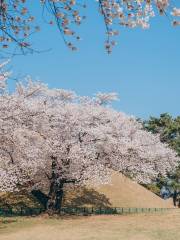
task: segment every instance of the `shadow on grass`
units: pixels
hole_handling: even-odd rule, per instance
[[[111,204],[109,200],[105,195],[98,192],[93,189],[89,189],[85,187],[81,187],[81,188],[70,189],[65,192],[65,194],[63,202],[63,206],[68,207],[85,207],[106,208],[111,207]]]
[[[6,193],[1,195],[0,198],[0,208],[9,209],[13,208],[17,209],[24,208],[36,208],[41,207],[41,205],[37,200],[32,194],[17,192],[13,192],[15,193]]]
[[[98,192],[93,189],[88,188],[84,187],[77,187],[72,186],[74,187],[68,187],[64,192],[63,203],[63,207],[72,208],[90,207],[99,208],[106,208],[111,207],[111,204],[109,200],[105,195]],[[7,193],[0,196],[0,208],[10,209],[12,208],[16,209],[25,208],[25,209],[32,208],[46,207],[47,202],[48,198],[46,194],[43,193],[39,190],[35,190],[37,191],[32,191],[31,194],[27,193],[19,193],[21,192],[15,193]]]

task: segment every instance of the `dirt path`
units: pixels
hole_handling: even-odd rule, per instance
[[[12,231],[9,227],[10,234],[7,228],[5,233],[0,233],[0,240],[176,240],[180,239],[180,210],[170,210],[169,212],[160,214],[161,213],[153,214],[144,214],[124,216],[100,216],[84,217],[73,219],[62,220],[54,219],[46,220],[48,219],[33,219],[30,226],[23,226],[22,222],[19,226],[17,222],[17,228]],[[32,221],[30,220],[24,220],[27,221]]]

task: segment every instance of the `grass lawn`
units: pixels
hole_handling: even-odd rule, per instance
[[[161,213],[129,215],[124,216],[116,215],[113,216],[109,215],[82,217],[71,217],[59,219],[50,219],[45,217],[23,218],[9,219],[12,220],[16,220],[10,224],[7,219],[0,222],[0,240],[72,240],[142,240],[180,240],[180,210],[174,210],[176,209]]]

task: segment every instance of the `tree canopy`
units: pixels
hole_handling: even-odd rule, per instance
[[[163,113],[165,114],[161,114],[160,117],[150,117],[149,120],[145,121],[145,128],[149,131],[156,134],[160,134],[160,138],[162,142],[165,142],[169,144],[178,154],[180,157],[180,116],[178,116],[174,118],[170,115],[167,113]]]
[[[28,80],[27,84],[17,83],[15,92],[9,92],[6,84],[7,72],[2,77],[4,84],[1,85],[0,102],[0,191],[17,191],[20,189],[25,188],[30,191],[35,189],[48,192],[49,199],[48,204],[48,208],[58,209],[62,198],[64,184],[70,183],[74,183],[82,185],[89,184],[103,184],[110,180],[110,172],[112,169],[123,173],[141,183],[147,183],[156,178],[159,174],[164,176],[169,172],[175,169],[179,161],[176,153],[165,144],[161,143],[158,135],[154,135],[144,130],[142,124],[138,122],[135,118],[113,109],[107,104],[118,97],[115,93],[106,94],[99,93],[93,98],[77,96],[74,92],[68,91],[61,89],[50,89],[45,85],[41,83]]]
[[[168,16],[171,20],[174,27],[180,25],[179,16],[180,18],[180,8],[171,0],[121,0],[123,1],[115,0],[97,0],[99,12],[103,19],[105,24],[106,34],[105,48],[109,54],[116,43],[115,38],[119,33],[119,29],[118,25],[130,28],[140,27],[144,29],[149,28],[150,24],[150,19],[157,14]],[[20,50],[24,53],[29,51],[33,51],[33,46],[31,46],[30,37],[33,33],[39,31],[40,27],[34,16],[31,14],[32,2],[28,0],[0,0],[0,41],[2,49],[6,49],[13,45],[16,49]],[[88,1],[72,0],[40,0],[39,15],[45,16],[49,15],[48,19],[44,18],[46,22],[51,25],[55,23],[63,38],[66,45],[72,50],[76,50],[76,43],[74,43],[82,38],[76,34],[76,26],[80,25],[86,17],[86,9],[89,10]]]

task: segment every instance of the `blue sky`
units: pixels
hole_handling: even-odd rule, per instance
[[[118,44],[111,55],[107,55],[104,49],[105,30],[102,19],[97,13],[95,7],[95,3],[91,2],[89,10],[86,10],[87,18],[81,27],[77,29],[83,39],[78,46],[80,51],[72,52],[66,48],[56,28],[42,23],[41,32],[34,35],[33,41],[36,48],[44,50],[52,49],[43,53],[24,56],[18,56],[13,59],[11,63],[14,74],[19,76],[30,75],[35,79],[37,78],[46,83],[51,87],[70,89],[75,91],[81,95],[88,95],[92,96],[97,92],[117,92],[121,100],[114,104],[114,107],[121,111],[143,118],[148,118],[150,115],[157,116],[161,113],[168,112],[174,116],[180,115],[180,36],[180,27],[173,28],[167,17],[160,17],[156,18],[151,21],[151,28],[148,30],[135,29],[131,30],[120,28],[120,36],[117,38]],[[35,8],[35,13],[37,16],[37,8]]]

